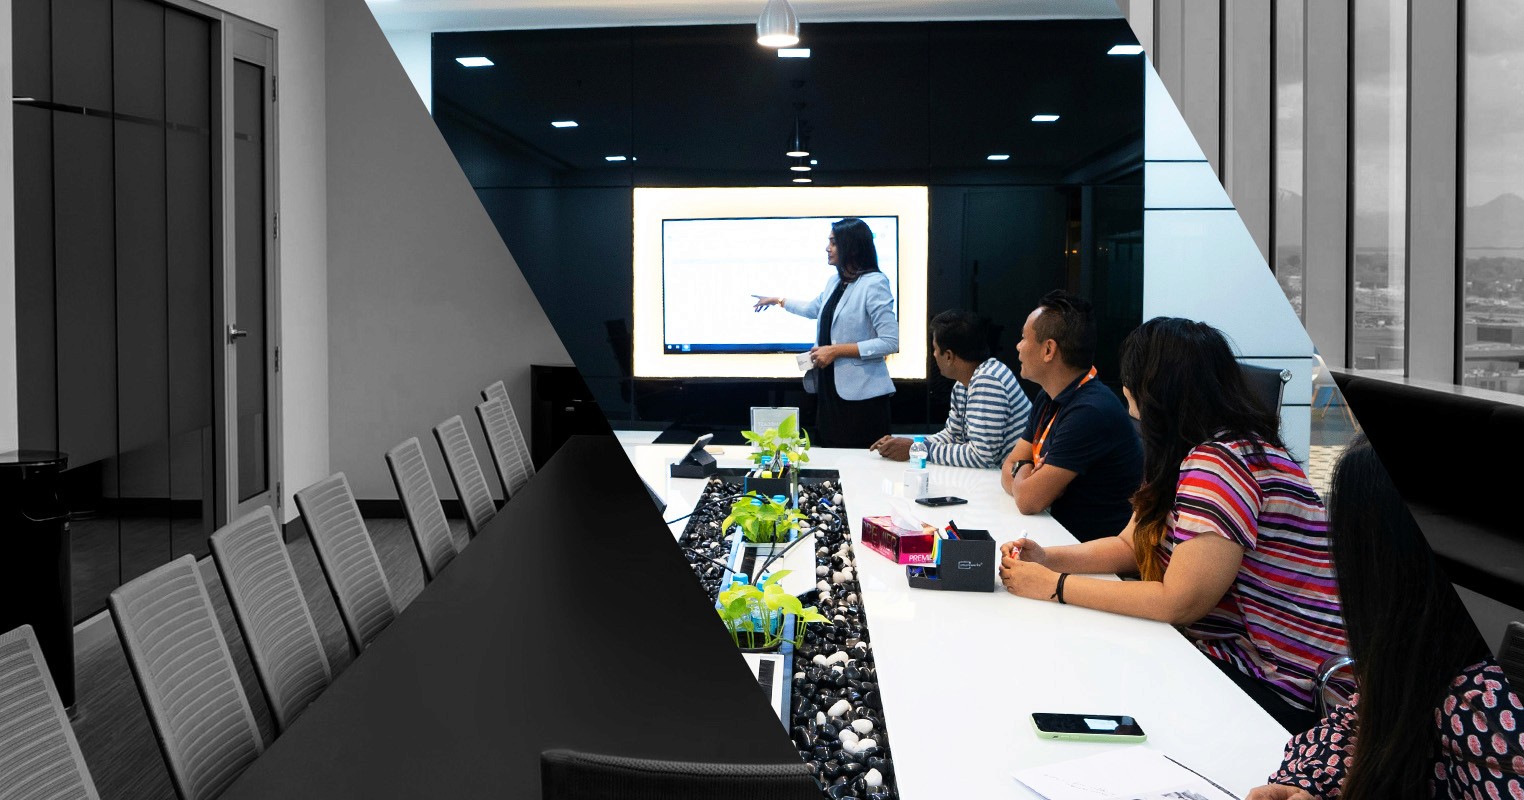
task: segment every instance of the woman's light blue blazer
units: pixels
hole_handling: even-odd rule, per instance
[[[882,271],[875,271],[861,275],[845,289],[834,314],[830,334],[831,344],[857,343],[860,353],[858,358],[841,357],[834,361],[836,391],[843,399],[855,401],[890,394],[896,391],[883,357],[899,351],[898,326],[889,279]],[[832,273],[820,295],[809,301],[786,299],[782,306],[790,313],[817,320],[825,303],[840,281],[840,277]],[[815,394],[818,372],[812,369],[805,376],[805,390]]]

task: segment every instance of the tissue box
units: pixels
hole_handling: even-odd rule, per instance
[[[895,525],[890,516],[863,517],[861,527],[861,540],[868,548],[899,564],[932,564],[935,535],[924,530],[906,530]]]
[[[995,575],[998,562],[996,545],[990,533],[984,530],[964,529],[958,531],[960,538],[940,541],[935,566],[907,568],[907,583],[912,588],[939,590],[991,592],[995,587]]]

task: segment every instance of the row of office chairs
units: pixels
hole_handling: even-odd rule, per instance
[[[263,751],[264,743],[194,556],[187,555],[133,580],[110,594],[109,608],[178,795],[189,800],[218,797]],[[279,733],[284,732],[335,677],[273,511],[264,507],[229,523],[211,536],[211,552]],[[98,798],[29,626],[0,636],[0,799]],[[400,612],[345,475],[337,473],[296,493],[296,502],[357,657]],[[385,455],[428,581],[434,579],[458,553],[418,439],[410,437]],[[460,416],[453,416],[433,429],[474,538],[497,510]],[[502,382],[487,388],[477,409],[505,493],[517,492],[533,476],[533,466]]]

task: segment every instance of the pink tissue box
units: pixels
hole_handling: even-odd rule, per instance
[[[894,525],[890,516],[863,517],[861,532],[862,542],[874,551],[899,564],[906,565],[929,564],[934,563],[934,552],[935,533],[924,529],[917,531],[907,530]]]

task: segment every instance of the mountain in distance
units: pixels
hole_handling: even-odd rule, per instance
[[[1524,250],[1524,197],[1511,193],[1505,193],[1483,204],[1467,207],[1464,222],[1465,245],[1469,248],[1478,248]],[[1303,199],[1300,194],[1280,189],[1275,197],[1275,210],[1278,229],[1277,238],[1283,241],[1296,242],[1302,239]],[[1385,230],[1386,217],[1379,214],[1358,214],[1356,220],[1356,229],[1363,235],[1357,245],[1362,247],[1379,246],[1381,233]],[[1402,232],[1398,229],[1391,232],[1400,237]]]

